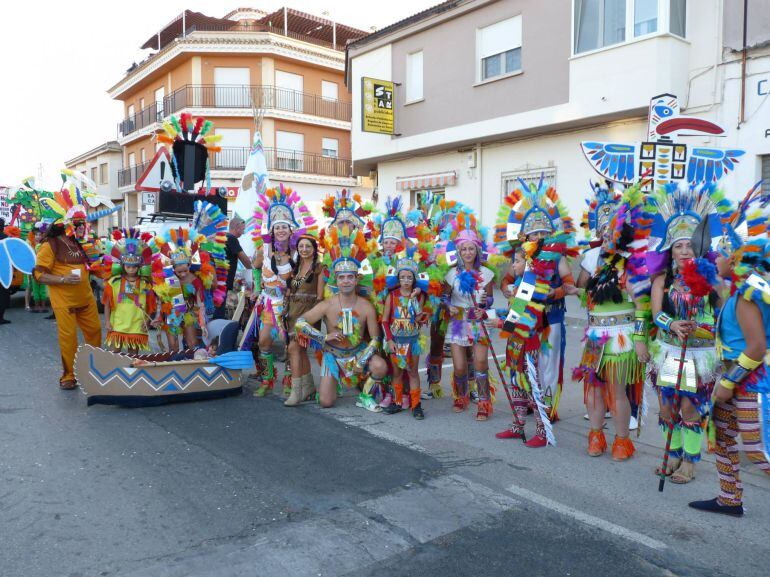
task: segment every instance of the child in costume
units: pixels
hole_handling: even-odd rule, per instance
[[[626,190],[605,231],[600,253],[587,253],[577,285],[586,288],[588,317],[584,350],[580,366],[573,371],[573,378],[584,383],[584,400],[588,409],[590,425],[588,452],[589,456],[599,456],[608,449],[603,430],[606,409],[611,409],[616,433],[612,448],[613,460],[624,461],[634,454],[635,448],[629,437],[629,427],[632,400],[640,406],[644,377],[644,365],[649,359],[647,344],[649,316],[649,279],[647,275],[645,257],[651,222],[639,183]],[[597,260],[589,263],[585,260],[592,257]]]
[[[421,404],[421,395],[418,368],[420,355],[424,347],[421,326],[428,315],[426,304],[429,292],[429,276],[418,268],[422,258],[415,247],[410,247],[394,256],[394,263],[389,267],[385,281],[389,290],[385,300],[382,322],[385,341],[392,365],[394,402],[383,408],[386,413],[391,414],[402,411],[404,392],[403,380],[405,371],[409,378],[409,402],[414,418],[421,420],[425,417]],[[416,294],[415,288],[421,289]]]
[[[770,359],[767,354],[770,337],[770,236],[768,232],[770,199],[754,189],[738,208],[733,208],[722,195],[713,196],[722,219],[723,233],[716,265],[721,276],[730,282],[732,292],[722,308],[717,327],[717,347],[723,366],[722,376],[714,394],[713,421],[715,427],[716,463],[720,486],[719,496],[714,499],[690,502],[689,506],[698,510],[736,516],[743,516],[743,489],[740,477],[740,455],[736,440],[740,433],[744,454],[761,470],[770,476]]]
[[[493,304],[492,290],[495,273],[484,265],[488,259],[488,248],[485,238],[485,230],[477,228],[476,217],[467,208],[460,211],[445,232],[446,238],[441,244],[440,250],[443,263],[451,267],[445,277],[442,300],[449,312],[449,319],[446,340],[451,346],[453,365],[453,391],[454,397],[453,410],[458,413],[465,411],[470,403],[468,380],[467,348],[473,348],[477,387],[479,396],[476,419],[480,421],[487,420],[492,414],[493,389],[490,383],[488,372],[488,340],[479,324],[486,318],[486,312]]]
[[[181,227],[167,231],[163,236],[154,239],[157,252],[153,258],[153,273],[154,289],[161,301],[161,305],[173,349],[178,350],[178,336],[182,334],[187,349],[200,346],[199,332],[206,340],[208,320],[213,317],[214,309],[224,301],[227,273],[229,266],[225,252],[227,218],[218,207],[204,201],[196,201],[193,221],[189,227]],[[156,325],[161,318],[156,316]]]
[[[656,243],[655,250],[665,256],[665,270],[653,279],[651,297],[653,319],[658,330],[650,348],[654,373],[654,387],[658,394],[660,408],[659,423],[665,440],[671,426],[673,430],[666,473],[673,483],[682,484],[689,482],[694,478],[695,464],[700,460],[704,426],[710,411],[710,399],[719,370],[717,360],[714,331],[720,299],[714,291],[708,299],[697,299],[697,311],[691,311],[694,299],[681,274],[685,262],[696,257],[693,245],[693,237],[700,224],[716,210],[710,199],[710,186],[680,190],[674,182],[660,188],[654,195],[655,217],[652,233]],[[675,400],[676,381],[682,346],[686,339],[687,345],[685,364],[679,391],[679,413],[672,416]]]
[[[46,308],[48,297],[46,286],[35,279],[34,275],[29,275],[28,280],[32,312],[39,313],[48,312]],[[30,236],[30,243],[36,254],[37,253],[45,236],[45,234],[48,228],[48,224],[39,220],[33,226]]]
[[[499,210],[495,233],[495,246],[509,252],[512,245],[525,242],[535,242],[555,236],[559,236],[546,242],[552,247],[565,252],[557,261],[555,270],[549,279],[550,286],[545,305],[545,326],[548,327],[546,340],[538,353],[537,365],[548,420],[554,422],[558,419],[558,407],[563,386],[564,353],[566,348],[566,332],[565,321],[566,307],[565,296],[578,293],[567,256],[575,255],[574,225],[555,189],[547,184],[542,176],[537,184],[520,180],[521,187],[514,190],[505,198]],[[510,283],[503,280],[503,293],[508,298],[514,296],[505,290]]]
[[[356,405],[376,413],[381,411],[374,398],[374,392],[381,387],[381,383],[387,372],[387,365],[382,357],[377,354],[379,334],[376,312],[373,305],[365,298],[359,295],[357,289],[360,273],[371,275],[371,271],[362,266],[371,250],[361,230],[353,232],[345,223],[341,228],[331,227],[325,239],[326,245],[325,263],[333,276],[331,285],[336,292],[314,307],[298,320],[295,326],[297,333],[315,342],[323,348],[319,401],[322,407],[331,407],[335,403],[339,386],[357,386],[361,389]],[[322,320],[326,327],[326,335],[313,326]]]
[[[300,236],[316,230],[315,221],[297,192],[280,184],[278,188],[268,189],[265,194],[259,196],[258,205],[255,211],[253,236],[255,249],[254,267],[261,270],[261,290],[255,304],[255,316],[258,321],[252,330],[256,331],[259,350],[257,373],[260,383],[253,393],[260,398],[275,386],[274,358],[271,349],[275,339],[287,340],[283,321],[284,301],[293,272],[292,252]],[[291,376],[284,383],[284,395],[288,397],[291,393]]]
[[[130,353],[150,350],[149,341],[149,325],[156,310],[156,301],[151,279],[151,263],[152,251],[147,243],[152,237],[148,234],[142,234],[137,229],[115,230],[113,236],[114,243],[107,250],[112,263],[112,274],[104,286],[103,298],[106,336],[105,343],[115,352],[122,352],[124,348]]]

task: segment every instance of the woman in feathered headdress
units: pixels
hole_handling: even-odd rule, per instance
[[[291,255],[300,236],[316,230],[315,221],[297,192],[280,184],[278,188],[268,189],[265,194],[259,196],[255,211],[253,236],[255,249],[254,268],[261,271],[262,287],[255,304],[256,315],[258,319],[257,340],[259,351],[257,362],[257,375],[260,384],[254,391],[255,396],[262,397],[275,386],[275,375],[274,360],[271,348],[275,339],[286,340],[283,318],[285,297],[289,282],[293,275],[293,263]],[[291,382],[289,378],[285,384],[283,394],[288,397],[291,393]]]
[[[149,350],[149,324],[155,321],[152,317],[156,312],[156,301],[151,279],[151,264],[152,251],[148,243],[152,237],[149,233],[142,234],[138,229],[114,230],[112,237],[113,242],[109,245],[105,257],[111,266],[109,277],[105,283],[103,297],[106,339],[105,343],[115,352],[120,352],[125,348],[131,353]]]
[[[358,386],[360,391],[356,405],[376,413],[381,411],[374,398],[375,391],[380,388],[387,371],[387,363],[378,355],[379,329],[376,312],[369,300],[357,294],[356,290],[361,273],[372,274],[364,268],[371,249],[360,229],[354,231],[345,223],[341,227],[331,227],[325,238],[325,263],[331,275],[336,293],[321,302],[297,320],[295,327],[297,334],[315,342],[323,351],[319,400],[322,407],[332,407],[336,401],[338,386]],[[325,335],[316,327],[321,320],[327,326]]]
[[[496,245],[503,255],[510,258],[516,253],[523,260],[524,270],[502,280],[501,289],[513,306],[519,306],[521,299],[515,298],[521,287],[535,284],[542,293],[536,317],[539,321],[529,326],[521,326],[509,336],[507,350],[507,362],[514,378],[521,386],[514,388],[514,405],[517,415],[511,428],[496,434],[497,438],[521,438],[524,433],[521,426],[525,421],[528,404],[534,409],[537,422],[536,433],[526,444],[530,447],[544,447],[548,442],[551,422],[556,420],[563,380],[563,359],[566,346],[565,311],[565,295],[578,293],[567,258],[576,255],[573,224],[555,190],[541,178],[538,184],[520,181],[522,187],[513,191],[505,198],[499,211],[495,232]],[[526,245],[526,250],[516,251]],[[536,306],[530,302],[526,306]]]
[[[72,171],[62,171],[64,187],[54,194],[54,198],[40,198],[41,205],[58,216],[48,229],[37,254],[37,262],[34,274],[36,280],[48,286],[50,299],[56,320],[63,370],[59,388],[69,390],[76,388],[74,372],[74,360],[78,345],[77,333],[78,327],[83,334],[85,342],[97,348],[102,342],[101,324],[96,303],[90,284],[90,268],[100,257],[90,237],[88,227],[90,222],[114,212],[115,208],[89,213],[85,205],[86,197],[72,179]],[[93,197],[94,203],[98,205],[98,198]]]
[[[227,219],[218,207],[204,201],[196,201],[193,220],[190,226],[171,229],[153,241],[157,251],[153,258],[153,278],[156,295],[161,299],[165,325],[172,348],[178,349],[177,335],[183,334],[187,349],[199,346],[199,331],[205,341],[208,337],[207,324],[213,316],[215,307],[221,305],[225,298],[227,273],[229,266],[225,251]]]
[[[690,508],[735,516],[743,516],[743,492],[740,477],[740,457],[736,440],[740,433],[744,453],[761,470],[770,475],[770,378],[767,353],[770,340],[770,197],[756,186],[738,207],[733,207],[719,192],[713,198],[722,219],[723,233],[716,264],[720,275],[730,283],[731,292],[722,309],[717,326],[718,349],[723,366],[722,377],[715,390],[712,421],[715,425],[715,450],[720,489],[717,499],[690,502]]]
[[[492,392],[488,372],[488,342],[480,325],[486,317],[486,311],[492,306],[493,300],[492,292],[495,273],[485,266],[490,248],[485,241],[486,231],[477,227],[476,218],[468,208],[459,212],[446,231],[447,239],[441,243],[442,261],[451,268],[445,276],[442,300],[448,309],[450,318],[445,341],[451,345],[453,365],[454,412],[464,412],[469,406],[469,394],[467,349],[472,347],[475,367],[478,395],[477,420],[487,420],[492,414]]]
[[[689,482],[694,478],[695,464],[700,458],[704,424],[710,411],[709,401],[718,372],[714,330],[720,300],[716,291],[712,290],[708,299],[695,299],[682,274],[686,261],[704,256],[711,246],[694,246],[696,232],[711,237],[706,229],[710,217],[715,226],[718,222],[710,194],[713,184],[679,190],[677,183],[670,183],[660,188],[653,196],[655,215],[651,236],[651,249],[664,256],[664,270],[653,280],[651,298],[653,320],[658,329],[650,348],[654,370],[654,387],[658,394],[660,408],[659,423],[665,440],[673,429],[665,475],[671,475],[671,481],[680,484]],[[687,341],[686,364],[678,393],[676,380],[682,344]],[[674,415],[675,400],[679,401],[679,414]],[[692,311],[693,303],[698,309]]]
[[[631,415],[631,401],[639,406],[644,382],[644,364],[650,359],[647,349],[650,283],[645,261],[651,222],[641,184],[637,183],[625,191],[623,197],[611,212],[611,217],[603,229],[597,217],[596,240],[601,243],[600,251],[586,254],[577,286],[586,288],[588,323],[581,365],[573,371],[573,378],[584,382],[584,400],[588,409],[590,425],[588,452],[590,456],[599,456],[608,449],[603,430],[606,409],[611,409],[616,433],[612,448],[613,459],[619,461],[626,460],[634,454],[635,448],[629,437],[629,426]],[[613,202],[608,194],[603,195],[607,202]]]

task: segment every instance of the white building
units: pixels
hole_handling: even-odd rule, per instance
[[[589,181],[599,178],[580,151],[581,140],[633,142],[646,140],[647,112],[651,97],[664,93],[677,94],[683,114],[701,117],[722,125],[726,130],[724,137],[704,136],[680,137],[687,144],[746,149],[737,168],[722,182],[733,197],[741,196],[764,173],[770,177],[770,46],[770,0],[749,0],[746,71],[742,76],[743,3],[711,0],[450,0],[349,44],[346,80],[353,94],[352,153],[355,174],[376,176],[379,198],[402,192],[413,203],[416,191],[429,188],[474,207],[484,224],[493,224],[502,197],[515,186],[516,177],[552,179],[576,220],[581,216]],[[362,78],[366,77],[394,82],[394,135],[362,131]],[[740,121],[741,86],[745,86],[744,118]]]

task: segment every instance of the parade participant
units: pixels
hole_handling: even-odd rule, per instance
[[[596,264],[584,264],[578,282],[578,287],[586,287],[588,322],[581,365],[573,371],[573,378],[584,383],[584,401],[588,410],[590,425],[588,452],[590,456],[600,456],[608,447],[603,432],[606,408],[611,410],[616,433],[612,448],[613,460],[624,461],[634,454],[635,448],[629,437],[629,427],[632,400],[639,406],[644,382],[644,365],[649,359],[647,343],[649,316],[649,279],[644,256],[646,252],[651,220],[645,209],[645,199],[639,183],[626,190],[603,235],[604,241]]]
[[[43,313],[48,312],[46,306],[48,299],[48,294],[46,286],[35,279],[34,275],[30,275],[28,280],[29,284],[30,299],[33,313]],[[39,221],[33,225],[33,229],[30,235],[30,244],[37,254],[42,243],[49,224]]]
[[[709,197],[709,188],[679,190],[675,182],[660,188],[654,195],[655,217],[651,236],[659,240],[657,246],[650,246],[667,257],[664,271],[653,279],[651,298],[653,319],[658,328],[656,336],[650,347],[654,370],[653,385],[658,394],[660,410],[658,422],[666,440],[669,428],[673,428],[665,476],[670,474],[672,483],[681,484],[690,482],[695,476],[695,464],[700,460],[704,426],[710,410],[710,397],[719,371],[714,336],[717,309],[720,305],[717,293],[713,291],[708,299],[698,299],[696,310],[691,311],[693,300],[691,291],[680,275],[685,263],[696,256],[693,245],[693,236],[704,218],[716,210]],[[686,340],[687,346],[683,376],[676,393],[676,381],[682,345]],[[680,409],[678,414],[672,415],[677,400]]]
[[[213,317],[214,309],[224,301],[228,264],[225,253],[227,218],[218,207],[204,201],[196,201],[194,217],[190,226],[171,229],[153,241],[157,252],[153,257],[152,272],[155,292],[161,301],[161,308],[172,349],[179,350],[178,335],[184,336],[185,348],[194,348],[200,345],[199,333],[206,340],[208,321]],[[156,316],[155,324],[160,325],[160,317]]]
[[[425,306],[428,299],[429,289],[428,275],[420,270],[423,255],[414,247],[410,247],[393,256],[393,263],[388,269],[385,281],[388,288],[388,293],[385,300],[382,324],[387,349],[392,366],[394,402],[383,409],[390,414],[398,412],[406,406],[412,409],[413,417],[421,421],[424,417],[424,412],[421,405],[421,395],[418,369],[419,357],[424,347],[424,340],[420,330],[422,325],[427,318],[429,308]],[[409,383],[408,400],[404,400],[404,372],[408,373]],[[440,286],[437,282],[435,292],[440,293]]]
[[[331,227],[326,236],[326,249],[325,260],[332,275],[337,293],[327,298],[298,319],[295,328],[298,333],[314,341],[323,347],[323,358],[319,391],[319,404],[325,408],[332,407],[337,399],[338,386],[359,386],[360,392],[356,405],[374,412],[381,412],[372,392],[381,387],[381,382],[387,372],[387,365],[382,357],[377,354],[379,335],[379,329],[374,306],[366,299],[357,294],[358,274],[362,272],[362,265],[371,250],[361,230],[353,231],[344,223],[341,228]],[[312,326],[323,319],[327,331],[325,335]]]
[[[318,241],[315,236],[308,234],[300,236],[297,242],[297,257],[294,264],[292,278],[289,284],[286,300],[285,328],[289,341],[288,347],[289,363],[292,368],[291,385],[291,392],[288,399],[284,402],[284,406],[295,406],[314,397],[316,389],[312,374],[308,352],[309,340],[303,335],[298,334],[294,329],[298,319],[323,300],[324,288],[325,284],[323,278],[324,268],[319,259]],[[320,323],[316,323],[315,329],[320,330]]]
[[[245,227],[245,221],[240,217],[236,215],[229,222],[225,251],[229,265],[226,284],[227,296],[224,303],[216,309],[214,317],[218,319],[223,319],[232,315],[233,310],[237,307],[238,294],[234,292],[235,280],[239,262],[246,270],[244,278],[247,289],[251,289],[253,285],[252,262],[241,246],[239,239],[244,233]]]
[[[559,240],[564,250],[573,249],[575,227],[555,189],[541,177],[538,183],[519,181],[521,186],[506,196],[499,210],[495,234],[496,247],[510,252],[511,243],[536,242],[558,233],[567,235]],[[538,353],[537,363],[548,420],[553,422],[558,420],[558,408],[563,386],[564,353],[566,348],[566,336],[565,317],[566,310],[565,295],[578,293],[568,260],[563,255],[558,261],[556,272],[549,278],[550,289],[546,303],[544,321],[548,329],[548,337]]]
[[[78,344],[77,328],[81,329],[86,343],[98,348],[102,342],[101,325],[96,302],[90,285],[89,266],[91,262],[88,232],[88,216],[78,189],[65,187],[54,195],[54,199],[44,199],[46,206],[55,211],[59,218],[49,228],[38,251],[34,275],[37,281],[48,286],[50,300],[55,315],[63,370],[59,382],[60,389],[69,390],[76,388],[74,372],[74,362]]]
[[[688,505],[694,509],[739,517],[743,515],[743,489],[740,477],[740,456],[737,440],[739,433],[745,454],[760,469],[770,476],[770,420],[767,409],[770,404],[770,376],[767,353],[770,336],[770,236],[768,232],[768,200],[755,188],[738,208],[733,208],[720,191],[715,191],[712,196],[722,217],[723,235],[717,259],[719,274],[730,283],[731,290],[720,315],[717,328],[718,349],[723,365],[722,377],[714,393],[713,421],[716,430],[715,439],[716,464],[720,486],[719,496],[713,499],[692,502]]]
[[[350,191],[346,189],[342,189],[341,191],[328,195],[323,199],[322,210],[325,217],[331,219],[328,228],[335,226],[340,227],[346,224],[353,230],[361,229],[368,238],[371,231],[368,219],[375,207],[371,202],[364,203],[360,195],[354,194]]]
[[[259,385],[254,392],[254,396],[261,397],[274,388],[275,382],[274,357],[271,348],[277,338],[287,343],[283,319],[284,311],[284,300],[289,282],[293,275],[291,252],[300,236],[316,229],[314,219],[296,191],[281,185],[277,188],[270,189],[258,197],[258,205],[255,211],[253,236],[255,249],[254,267],[261,270],[261,291],[256,299],[257,337],[259,352],[257,363],[257,374]],[[292,391],[290,377],[284,384],[283,394],[288,397]]]
[[[468,369],[467,348],[473,349],[475,371],[479,398],[476,419],[480,421],[487,420],[492,414],[493,389],[490,383],[488,372],[488,341],[480,326],[493,302],[492,290],[495,273],[485,266],[488,256],[485,230],[477,228],[476,219],[469,209],[463,208],[445,231],[446,238],[441,244],[442,260],[451,268],[446,274],[442,299],[449,312],[449,321],[445,340],[450,343],[453,365],[453,377],[452,382],[454,399],[453,410],[458,413],[467,410],[470,401],[468,381]]]
[[[108,247],[105,259],[109,256],[111,266],[110,277],[105,283],[103,297],[106,336],[105,343],[115,352],[122,352],[124,348],[130,353],[150,350],[149,341],[149,324],[160,325],[159,317],[153,321],[152,315],[156,312],[156,300],[151,278],[151,265],[152,251],[147,243],[152,238],[149,233],[142,234],[138,229],[114,230],[112,237],[114,242]]]

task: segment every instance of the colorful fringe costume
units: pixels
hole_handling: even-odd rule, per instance
[[[252,234],[255,250],[263,253],[261,272],[261,289],[255,305],[257,323],[247,329],[249,342],[258,342],[258,336],[263,327],[270,327],[271,340],[280,339],[287,343],[287,337],[284,326],[284,300],[288,287],[289,279],[293,271],[291,261],[283,264],[276,264],[275,252],[291,253],[300,237],[317,232],[315,220],[297,192],[280,184],[278,188],[272,188],[258,196],[258,202],[253,218],[254,228]],[[275,374],[273,353],[269,350],[260,350],[256,368],[262,384],[254,394],[260,397],[275,386]],[[286,246],[279,246],[274,236],[274,227],[279,224],[288,226],[291,234]],[[289,377],[284,384],[284,390],[290,389],[290,370],[287,366]]]
[[[563,289],[560,298],[547,299],[549,291],[558,292],[563,283],[575,284],[573,279],[561,279],[558,270],[560,259],[576,255],[573,224],[554,189],[546,185],[542,178],[538,185],[525,183],[505,198],[499,211],[494,238],[497,247],[504,256],[513,259],[516,249],[521,248],[525,256],[526,268],[522,278],[509,279],[516,289],[510,300],[510,310],[503,334],[507,334],[506,363],[514,388],[512,396],[517,417],[508,433],[502,434],[502,438],[522,437],[528,407],[532,407],[536,420],[536,435],[527,444],[533,447],[556,443],[551,428],[551,420],[555,418],[563,381],[563,353],[566,346],[566,333],[564,323],[565,307]],[[527,240],[538,231],[548,236],[541,241]]]
[[[443,239],[439,244],[439,264],[452,267],[445,276],[442,302],[448,308],[453,306],[456,310],[455,314],[450,314],[446,336],[447,343],[465,348],[480,345],[486,347],[490,344],[480,324],[486,317],[476,318],[476,309],[486,310],[492,307],[493,301],[491,294],[487,293],[487,287],[494,281],[495,273],[484,265],[489,260],[489,253],[495,250],[494,246],[488,246],[486,240],[486,230],[479,228],[470,209],[464,208],[456,216],[445,230]],[[478,395],[478,405],[477,420],[484,420],[491,415],[494,390],[487,372],[476,371],[476,380]],[[468,373],[462,374],[455,369],[453,376],[454,407],[456,412],[464,411],[469,406],[469,394]],[[476,258],[472,268],[466,269],[460,256],[461,245],[472,243],[476,248]]]
[[[745,455],[761,470],[770,476],[770,362],[770,358],[752,359],[745,354],[747,343],[738,320],[737,308],[740,300],[752,302],[758,307],[764,328],[766,342],[770,342],[770,235],[768,229],[770,218],[770,199],[755,187],[737,208],[733,208],[720,192],[716,191],[712,194],[722,221],[723,231],[720,252],[732,264],[731,294],[724,305],[717,325],[717,347],[724,369],[719,387],[733,391],[733,397],[726,402],[715,402],[713,410],[716,462],[720,485],[720,493],[716,499],[691,502],[690,506],[696,509],[738,516],[743,514],[742,500],[743,489],[740,477],[740,457],[736,439],[740,433]]]
[[[552,272],[547,280],[554,296],[545,302],[544,323],[546,339],[537,355],[537,369],[542,385],[542,398],[549,420],[556,420],[559,401],[563,386],[564,354],[566,347],[566,334],[565,319],[566,309],[564,285],[575,285],[571,274],[564,278],[559,274],[559,252],[566,257],[576,256],[573,222],[554,188],[548,185],[542,177],[537,185],[520,180],[521,188],[516,189],[505,198],[499,210],[494,238],[496,246],[508,257],[512,258],[515,247],[532,238],[535,233],[543,233],[547,237],[558,236],[545,242],[555,250],[549,251],[549,258],[556,258]]]
[[[669,428],[674,426],[668,457],[672,459],[682,459],[694,463],[700,461],[703,432],[710,410],[710,398],[719,372],[715,342],[716,310],[709,299],[693,298],[693,294],[678,270],[675,274],[673,259],[670,254],[671,247],[679,240],[691,241],[703,219],[712,216],[713,224],[718,224],[714,205],[710,199],[710,191],[714,185],[704,185],[698,190],[691,188],[680,190],[674,182],[659,189],[653,198],[655,217],[651,234],[651,242],[658,253],[665,253],[667,262],[663,291],[662,311],[654,311],[658,331],[650,347],[653,367],[653,385],[659,395],[660,403],[672,410],[675,405],[676,383],[682,347],[680,339],[667,328],[676,320],[695,320],[699,328],[688,337],[684,369],[678,395],[690,401],[700,417],[696,420],[687,420],[680,414],[670,416],[672,423],[661,416],[658,423],[666,440]]]
[[[156,311],[156,300],[151,281],[151,267],[152,251],[148,243],[151,238],[150,233],[142,234],[136,229],[114,231],[112,237],[113,241],[107,248],[104,260],[111,265],[109,277],[105,283],[103,301],[110,311],[110,329],[104,342],[118,352],[127,347],[128,351],[150,350],[147,327],[151,316]],[[127,278],[124,269],[127,265],[137,267],[137,274],[133,282]]]
[[[617,385],[623,384],[629,400],[638,406],[641,402],[644,383],[644,365],[639,362],[634,345],[635,340],[647,341],[647,325],[650,316],[649,303],[650,282],[645,259],[652,220],[646,210],[645,198],[641,190],[641,183],[636,184],[626,190],[607,226],[607,232],[597,229],[596,238],[607,237],[602,247],[589,250],[581,266],[592,275],[586,287],[588,322],[585,334],[585,346],[580,366],[573,371],[573,378],[584,383],[584,400],[588,405],[589,395],[601,395],[604,406],[615,411]],[[600,429],[589,434],[589,447],[596,436],[600,455],[606,448],[603,433]],[[628,457],[635,449],[629,438],[616,438],[616,443]]]

